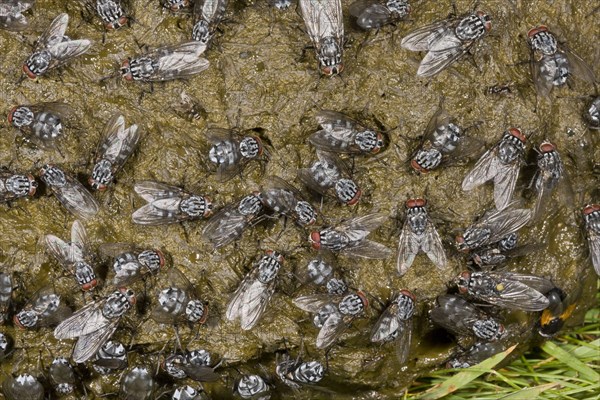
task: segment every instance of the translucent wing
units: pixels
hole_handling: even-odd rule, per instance
[[[320,110],[316,117],[317,122],[323,129],[328,130],[333,130],[339,128],[349,130],[354,130],[362,128],[360,124],[346,115],[342,113],[330,110]]]
[[[546,293],[555,288],[555,286],[551,280],[541,277],[533,275],[522,274],[516,273],[504,273],[502,274],[505,278],[520,282],[542,293]],[[495,275],[492,272],[491,275]]]
[[[99,205],[95,199],[84,186],[69,175],[65,175],[67,183],[62,187],[52,187],[54,193],[57,198],[66,209],[77,217],[85,220],[94,216],[99,211]]]
[[[205,239],[206,240],[212,243],[215,248],[219,248],[224,246],[239,238],[243,233],[249,224],[247,217],[238,212],[238,204],[234,204],[225,207],[218,212],[211,218],[208,221],[203,230],[202,234]]]
[[[48,250],[53,257],[62,264],[67,263],[74,263],[76,260],[72,258],[72,253],[70,245],[59,238],[53,235],[46,235],[44,238],[44,242]]]
[[[134,188],[135,192],[139,195],[145,200],[149,203],[159,199],[178,197],[184,192],[181,188],[174,186],[158,182],[152,181],[143,181],[135,183]]]
[[[486,152],[477,162],[471,171],[463,178],[462,187],[463,191],[469,191],[494,178],[498,172],[500,161],[497,157],[496,151],[497,147],[495,146]]]
[[[341,4],[340,0],[300,0],[299,3],[308,33],[314,43],[318,46],[321,39],[330,36],[341,39],[344,33]]]
[[[397,269],[400,276],[404,275],[407,272],[421,248],[424,237],[414,233],[407,222],[404,223],[400,236],[398,248],[397,265]]]
[[[297,307],[305,311],[312,313],[317,313],[326,305],[335,303],[335,297],[327,294],[313,294],[299,297],[293,300],[293,304]]]
[[[573,70],[573,75],[591,84],[595,84],[595,78],[594,73],[590,66],[579,56],[570,49],[570,48],[563,44],[561,44],[560,47],[565,54],[567,58],[569,65]]]
[[[75,346],[72,357],[74,362],[79,363],[83,363],[93,357],[102,346],[113,334],[117,327],[118,319],[106,325],[103,328],[85,335],[80,336]]]
[[[371,332],[371,342],[383,342],[391,340],[395,338],[401,325],[401,322],[397,316],[397,311],[398,305],[394,302],[387,307],[377,321]]]
[[[430,44],[429,52],[424,57],[417,71],[418,76],[428,77],[437,74],[454,62],[463,55],[474,42],[470,42],[464,43],[455,35],[454,31],[446,31],[434,42]]]
[[[398,359],[401,364],[405,364],[408,360],[410,353],[412,338],[413,324],[412,319],[401,321],[399,327],[397,337],[395,340],[396,346],[396,355]]]
[[[75,220],[72,225],[71,232],[71,240],[69,257],[69,261],[74,262],[83,260],[85,256],[87,244],[87,234],[85,228],[81,222],[77,220]]]
[[[134,223],[144,225],[156,225],[180,222],[186,219],[189,219],[189,217],[181,213],[179,207],[181,200],[180,198],[164,198],[145,205],[136,210],[132,215],[132,219]]]
[[[354,143],[357,132],[355,130],[346,128],[335,128],[331,130],[321,130],[314,133],[309,137],[310,143],[318,149],[326,151],[341,153],[361,153],[361,150]]]
[[[503,238],[515,232],[528,223],[531,217],[531,211],[527,209],[511,209],[510,205],[515,203],[510,203],[506,209],[492,213],[488,216],[484,216],[484,220],[481,224],[482,226],[487,225],[491,227],[491,234],[488,240],[488,243],[492,243],[500,241]]]
[[[364,239],[352,246],[344,249],[343,252],[345,256],[354,256],[363,258],[374,259],[385,259],[392,255],[392,251],[383,244],[366,239]]]
[[[491,303],[508,308],[526,311],[540,311],[548,307],[549,303],[548,299],[540,292],[517,280],[505,279],[501,276],[496,275],[497,279],[501,282],[502,290],[497,289],[497,293],[493,295],[488,295],[484,294],[477,296]]]
[[[48,51],[53,55],[49,68],[54,68],[63,64],[69,60],[87,52],[91,46],[91,41],[86,39],[80,39],[78,40],[73,40],[65,41],[55,44],[48,48]]]
[[[209,366],[204,366],[194,365],[192,366],[184,366],[183,369],[188,377],[196,381],[201,382],[210,382],[218,380],[221,377],[215,373],[213,368]]]
[[[445,253],[441,239],[434,225],[429,220],[424,234],[424,239],[421,245],[421,249],[425,252],[431,261],[440,269],[445,268],[447,262]]]
[[[103,329],[112,324],[112,322],[103,315],[102,310],[105,301],[97,301],[88,304],[81,309],[77,311],[69,318],[65,320],[56,327],[54,331],[55,338],[60,339],[68,339],[90,334]]]
[[[319,332],[316,339],[316,347],[320,349],[324,349],[332,345],[343,333],[347,327],[347,322],[343,316],[340,312],[337,311],[330,314],[324,323]]]
[[[442,20],[417,29],[410,33],[401,40],[401,47],[413,51],[427,51],[431,49],[432,44],[438,42],[443,36],[449,32],[452,26],[457,20]]]
[[[546,75],[542,72],[542,62],[543,58],[537,61],[535,57],[535,52],[531,51],[530,54],[530,69],[532,76],[533,81],[538,95],[543,97],[547,97],[553,88],[553,84],[551,79],[546,79]]]
[[[368,29],[377,28],[390,23],[395,19],[389,9],[383,4],[376,0],[361,0],[350,4],[349,13],[357,18],[357,24],[364,29]]]
[[[68,25],[69,17],[67,13],[62,13],[55,18],[47,29],[47,30],[42,33],[36,42],[35,47],[35,52],[40,51],[53,46],[58,43],[62,41]]]
[[[256,279],[249,285],[245,291],[241,311],[241,328],[244,330],[250,330],[256,325],[263,314],[274,292],[274,286],[275,280],[265,284]]]
[[[375,230],[386,221],[388,217],[384,214],[375,213],[371,214],[368,214],[364,216],[358,217],[353,218],[342,222],[336,229],[342,231],[358,231],[371,232]]]
[[[63,121],[71,117],[74,113],[74,109],[69,105],[65,103],[61,102],[44,102],[26,106],[31,109],[35,114],[40,113],[51,113],[56,115],[60,117]]]
[[[206,46],[199,42],[193,41],[174,46],[163,47],[155,50],[147,55],[156,59],[157,67],[154,71],[154,74],[146,78],[151,81],[161,81],[179,78],[186,78],[199,73],[208,68],[209,61],[199,56],[205,51]]]
[[[520,163],[516,162],[509,164],[505,164],[496,159],[497,161],[495,164],[496,175],[494,177],[494,201],[497,209],[501,210],[507,207],[510,202],[515,189],[520,167]]]

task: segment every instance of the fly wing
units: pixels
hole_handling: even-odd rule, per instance
[[[226,318],[231,321],[241,317],[242,308],[245,300],[245,293],[252,285],[255,280],[257,280],[257,270],[255,269],[250,272],[245,276],[240,285],[236,290],[228,305],[226,312]]]
[[[27,107],[31,109],[35,114],[42,113],[51,113],[59,116],[61,120],[69,119],[74,113],[74,109],[69,105],[65,103],[61,102],[45,102],[43,103],[38,103]]]
[[[383,4],[375,0],[360,0],[350,5],[349,13],[359,19],[357,20],[358,25],[366,29],[377,28],[392,22],[395,19],[389,9]]]
[[[413,31],[403,38],[401,42],[401,47],[413,51],[427,51],[431,48],[432,44],[437,42],[446,34],[450,31],[453,22],[448,20],[442,20],[417,29]]]
[[[396,345],[396,354],[397,358],[401,364],[405,364],[408,360],[412,343],[412,338],[413,324],[412,319],[408,319],[400,322],[397,339],[395,339]]]
[[[424,236],[415,234],[411,229],[407,221],[405,222],[399,240],[397,262],[397,269],[400,276],[403,276],[409,269],[422,246],[425,238]]]
[[[346,231],[350,230],[355,231],[362,231],[371,232],[375,230],[389,218],[385,214],[377,213],[372,214],[368,214],[364,216],[352,218],[341,223],[336,229],[342,231]]]
[[[78,363],[82,363],[88,360],[95,355],[105,342],[110,339],[117,327],[118,320],[114,320],[114,321],[98,330],[88,334],[80,336],[75,346],[72,357],[74,362]]]
[[[311,295],[301,296],[293,300],[293,304],[297,307],[305,311],[312,313],[318,313],[325,305],[334,303],[336,297],[326,294],[315,294]]]
[[[324,323],[319,332],[316,339],[316,347],[319,349],[324,349],[328,347],[334,343],[343,333],[347,329],[347,324],[343,316],[340,312],[336,310],[330,314]]]
[[[472,304],[460,297],[452,295],[445,295],[437,297],[438,306],[432,309],[430,313],[430,317],[433,322],[442,327],[456,336],[469,336],[473,333],[470,328],[477,319],[477,310]]]
[[[241,321],[241,328],[244,330],[250,330],[257,324],[267,307],[274,292],[275,288],[275,280],[270,281],[269,283],[265,284],[256,279],[248,286],[244,293],[244,300],[241,306],[241,313],[240,317]]]
[[[591,68],[582,58],[573,52],[570,48],[563,44],[560,45],[561,49],[565,54],[567,58],[569,65],[573,70],[573,74],[578,78],[583,80],[593,85],[596,82],[593,70]]]
[[[542,97],[547,97],[551,91],[553,87],[552,79],[547,79],[546,74],[543,73],[542,69],[544,58],[536,60],[535,52],[531,51],[530,54],[530,69],[537,94]],[[543,56],[546,57],[553,57],[551,56]]]
[[[515,273],[504,273],[503,276],[509,279],[518,281],[542,293],[546,293],[555,288],[555,285],[548,279],[542,277],[531,275]]]
[[[325,195],[330,186],[324,186],[319,183],[314,177],[312,172],[310,168],[304,168],[298,170],[297,175],[299,180],[310,189],[322,195]],[[333,171],[332,169],[328,171]],[[333,179],[328,179],[331,181]]]
[[[210,62],[200,56],[207,47],[199,42],[194,41],[180,44],[181,45],[165,48],[159,50],[161,54],[157,59],[158,68],[156,68],[155,73],[149,77],[149,80],[161,81],[179,78],[186,78],[199,73],[208,68]]]
[[[310,143],[318,149],[320,150],[341,153],[361,153],[361,150],[356,146],[354,146],[354,142],[357,132],[353,129],[337,127],[331,130],[323,129],[312,134],[309,138]]]
[[[520,163],[518,161],[510,164],[505,164],[500,162],[496,162],[497,172],[494,178],[494,201],[497,209],[501,210],[507,207],[510,202],[515,189],[520,167]]]
[[[215,373],[213,368],[209,366],[199,366],[195,365],[193,366],[184,366],[183,369],[188,377],[196,381],[201,382],[210,382],[218,380],[221,376]]]
[[[123,115],[119,113],[114,113],[106,123],[103,129],[102,138],[99,144],[97,151],[96,158],[98,159],[102,158],[103,154],[116,142],[118,141],[118,137],[123,135],[123,133],[125,130],[125,119]]]
[[[65,175],[67,181],[65,186],[61,187],[53,187],[54,194],[64,207],[70,212],[79,218],[86,220],[94,216],[99,211],[99,206],[96,200],[83,185],[70,176],[69,175]]]
[[[541,311],[548,307],[549,301],[542,293],[517,280],[505,279],[500,275],[497,279],[501,282],[497,287],[497,293],[489,296],[485,295],[479,297],[493,304],[503,307],[525,311]]]
[[[592,263],[597,274],[600,276],[600,235],[591,229],[587,230],[588,241],[590,256],[592,260]]]
[[[181,188],[174,186],[154,181],[143,181],[135,183],[134,187],[134,191],[149,203],[150,203],[158,199],[171,198],[180,198],[182,193],[185,193]]]
[[[172,287],[175,287],[183,290],[188,296],[193,296],[195,291],[193,285],[185,275],[177,268],[173,267],[168,272],[167,277],[168,281]]]
[[[221,128],[208,128],[205,133],[206,138],[213,144],[217,144],[217,143],[229,141],[234,142],[238,142],[238,135],[233,130]]]
[[[69,261],[73,262],[82,261],[85,256],[87,244],[87,234],[84,226],[79,220],[75,220],[72,225],[71,230],[71,241],[69,255]]]
[[[500,241],[503,238],[517,231],[528,223],[531,217],[531,211],[527,209],[511,209],[510,205],[514,203],[509,203],[508,207],[501,211],[491,214],[481,225],[489,225],[491,228],[491,234],[488,243],[492,243]]]
[[[87,52],[91,46],[91,41],[86,39],[80,39],[78,40],[71,40],[58,43],[48,48],[48,49],[52,55],[52,59],[49,68],[57,67],[65,63],[69,60]]]
[[[423,59],[417,71],[417,76],[429,77],[437,74],[454,62],[468,51],[469,48],[474,42],[463,43],[456,35],[453,30],[450,30],[445,32],[434,42],[430,44],[429,51]]]
[[[345,248],[342,252],[347,256],[352,256],[371,259],[384,259],[389,257],[393,252],[383,244],[366,239],[363,239],[358,243],[354,246]]]
[[[179,207],[181,200],[180,198],[164,198],[145,205],[135,211],[132,215],[132,219],[134,223],[142,225],[156,225],[174,223],[182,221],[189,218],[189,217],[181,213]]]
[[[134,151],[138,143],[140,136],[137,125],[135,124],[122,131],[116,136],[107,149],[104,156],[113,163],[113,170],[120,170],[128,158]]]
[[[317,123],[325,130],[333,130],[337,128],[341,128],[349,130],[357,130],[360,124],[346,115],[342,113],[334,111],[328,110],[320,110],[316,117]]]
[[[321,39],[330,36],[341,39],[344,34],[341,4],[340,0],[300,0],[300,6],[302,14],[309,35],[314,44],[318,46]]]
[[[486,152],[477,162],[471,171],[463,178],[462,187],[463,191],[469,191],[477,187],[494,178],[498,172],[499,164],[501,164],[497,156],[496,150],[496,146]]]
[[[371,342],[384,342],[389,341],[395,338],[400,328],[400,321],[397,315],[398,304],[394,302],[387,307],[377,321],[371,332]]]
[[[111,325],[111,321],[104,317],[102,313],[102,310],[104,303],[103,301],[97,301],[88,304],[81,309],[75,312],[73,315],[62,322],[55,328],[54,333],[55,338],[60,339],[68,339],[90,334],[97,331],[105,329],[107,326]]]
[[[206,240],[212,243],[215,248],[220,248],[230,243],[240,237],[248,225],[249,223],[247,217],[238,212],[237,204],[233,204],[222,209],[209,219],[203,230],[202,234],[205,239]]]
[[[423,137],[423,141],[429,140],[433,142],[433,135],[436,130],[438,126],[447,125],[450,121],[450,117],[447,113],[443,108],[441,101],[440,104],[435,112],[429,121],[424,133]]]
[[[62,41],[68,25],[69,17],[67,13],[62,13],[55,18],[47,29],[47,30],[42,33],[36,42],[35,47],[35,51],[40,51],[49,48]]]
[[[72,253],[70,245],[59,238],[53,235],[47,235],[43,238],[47,249],[54,258],[62,264],[70,264],[76,261],[72,257]]]
[[[424,235],[424,238],[421,245],[421,249],[425,252],[431,261],[440,269],[445,269],[447,261],[445,253],[441,239],[435,227],[431,221],[428,221]]]

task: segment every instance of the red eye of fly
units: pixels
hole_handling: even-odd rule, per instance
[[[317,231],[315,231],[310,234],[309,239],[313,248],[317,250],[320,249],[321,244],[320,239],[320,233]]]

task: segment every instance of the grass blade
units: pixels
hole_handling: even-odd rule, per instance
[[[515,392],[506,396],[500,397],[499,400],[515,400],[532,399],[536,398],[543,392],[549,389],[555,388],[555,387],[559,386],[559,383],[550,383],[528,388],[522,389]]]
[[[548,341],[541,347],[545,352],[552,356],[556,358],[567,365],[574,370],[578,371],[582,376],[592,382],[598,382],[600,379],[600,374],[599,374],[591,368],[582,362],[574,356],[561,348],[554,343],[550,341]]]

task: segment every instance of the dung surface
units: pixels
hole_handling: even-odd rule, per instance
[[[327,356],[313,347],[316,334],[309,315],[293,307],[291,298],[311,292],[293,277],[316,255],[307,242],[308,233],[282,220],[270,220],[249,230],[238,243],[216,251],[201,238],[202,221],[158,227],[133,226],[130,215],[145,202],[133,193],[133,182],[151,178],[211,196],[217,209],[256,189],[272,174],[294,183],[297,168],[305,167],[316,157],[306,138],[318,128],[314,116],[320,109],[332,109],[388,131],[390,143],[379,156],[353,159],[353,172],[364,193],[358,206],[344,207],[327,198],[322,202],[320,225],[377,211],[391,217],[371,238],[395,250],[406,198],[426,195],[432,213],[444,220],[438,225],[448,251],[450,267],[442,274],[422,255],[401,279],[396,274],[395,255],[384,262],[340,257],[335,261],[351,286],[367,292],[375,304],[364,318],[357,320],[327,355],[329,369],[322,386],[338,394],[339,398],[393,398],[416,377],[444,364],[451,351],[449,341],[432,332],[426,310],[466,265],[450,244],[455,233],[492,205],[490,184],[465,194],[459,185],[473,162],[417,176],[407,163],[442,95],[446,111],[465,127],[480,122],[475,134],[489,147],[511,126],[519,127],[530,139],[528,150],[532,161],[531,145],[548,139],[556,144],[566,163],[576,195],[575,204],[562,205],[555,197],[541,222],[522,231],[521,242],[546,242],[547,249],[509,263],[508,270],[546,276],[568,292],[583,289],[573,324],[591,304],[596,278],[587,256],[580,215],[581,206],[592,201],[598,182],[591,169],[599,154],[580,114],[594,89],[576,80],[573,89],[554,90],[551,101],[543,100],[538,105],[527,62],[529,54],[525,38],[528,29],[544,23],[598,71],[600,29],[591,2],[543,1],[483,1],[479,6],[492,17],[493,31],[473,48],[473,64],[468,56],[433,79],[418,79],[414,73],[422,56],[400,48],[400,39],[413,29],[448,16],[451,2],[421,2],[414,5],[410,20],[371,33],[361,32],[345,14],[347,44],[343,77],[319,78],[302,19],[293,8],[280,12],[263,2],[232,1],[212,47],[204,54],[211,64],[208,70],[190,80],[156,84],[151,94],[147,85],[98,79],[115,73],[121,60],[141,52],[139,45],[154,47],[186,41],[191,37],[192,20],[189,15],[164,12],[157,1],[133,1],[135,24],[104,35],[99,19],[83,20],[78,2],[39,1],[28,15],[33,31],[19,35],[0,30],[1,52],[0,107],[7,113],[13,105],[62,100],[73,106],[77,112],[57,150],[41,150],[23,142],[4,118],[0,148],[0,164],[18,171],[35,171],[46,162],[56,163],[86,182],[103,125],[117,109],[143,130],[141,144],[107,193],[95,194],[102,206],[100,213],[85,224],[93,250],[105,242],[124,242],[162,250],[169,255],[169,264],[182,270],[209,304],[212,322],[195,332],[183,326],[178,330],[184,347],[209,349],[215,359],[223,359],[222,381],[203,385],[212,398],[230,398],[236,371],[274,374],[275,351],[283,348],[283,337],[295,356],[304,341],[305,356],[325,362]],[[68,239],[72,218],[51,195],[0,208],[0,247],[4,272],[12,271],[19,285],[14,298],[19,306],[38,288],[51,282],[78,310],[84,299],[37,242],[45,233]],[[226,303],[248,269],[269,248],[286,253],[285,271],[264,319],[248,333],[223,318]],[[273,145],[272,157],[264,170],[256,166],[226,183],[218,183],[209,169],[207,127],[247,129],[260,128]],[[22,63],[31,52],[30,44],[59,12],[68,12],[71,18],[67,36],[94,40],[93,50],[61,71],[18,83]],[[410,363],[401,369],[390,346],[371,346],[367,334],[392,295],[405,288],[415,292],[418,302]],[[144,364],[155,370],[160,358],[175,347],[174,330],[148,320],[148,303],[144,312],[133,313],[114,337],[132,346],[128,365]],[[40,377],[53,356],[70,355],[72,342],[55,340],[50,329],[20,332],[9,324],[1,329],[15,338],[17,352],[1,365],[6,374],[29,371]],[[200,101],[206,111],[205,117],[191,122],[173,111],[183,90]],[[88,398],[118,391],[117,376],[107,378],[92,374],[86,380]],[[533,337],[531,314],[514,317],[524,347]],[[152,301],[165,277],[136,284],[134,289]],[[486,87],[510,83],[511,95],[488,95]],[[298,398],[323,398],[323,392],[305,389]],[[457,1],[459,13],[472,9],[468,1]],[[523,173],[516,194],[530,183]],[[282,397],[292,394],[287,388],[277,387]]]

